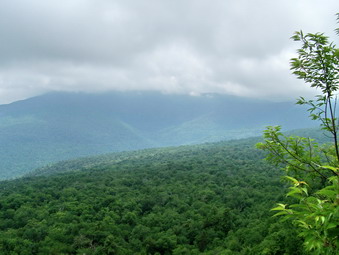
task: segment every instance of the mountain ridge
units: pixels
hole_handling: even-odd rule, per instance
[[[118,92],[102,94],[64,93],[51,93],[5,105],[0,105],[0,152],[2,156],[2,163],[0,167],[0,179],[16,177],[49,163],[75,158],[117,151],[139,150],[145,148],[175,146],[241,138],[259,135],[262,129],[267,125],[282,125],[286,129],[309,127],[311,123],[305,116],[305,110],[291,103],[276,103],[219,95],[212,95],[196,97],[181,95],[166,95],[154,92]]]

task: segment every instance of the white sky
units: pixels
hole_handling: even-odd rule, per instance
[[[333,0],[148,0],[0,0],[0,105],[51,91],[78,91],[91,92],[115,90],[156,90],[165,93],[181,93],[195,95],[206,93],[219,93],[277,100],[288,100],[312,93],[306,85],[291,75],[289,69],[289,59],[294,56],[298,44],[289,39],[295,31],[301,29],[305,32],[325,32],[334,41],[339,41],[333,30],[339,26],[336,22],[335,13],[339,12],[339,0]]]

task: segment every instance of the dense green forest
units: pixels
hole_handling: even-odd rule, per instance
[[[301,97],[297,100],[300,110],[289,102],[267,102],[246,97],[269,97],[281,100],[294,91],[303,91],[310,95],[315,93],[299,88],[290,92],[291,84],[288,80],[277,82],[284,67],[280,62],[288,55],[291,47],[273,40],[266,40],[263,33],[270,34],[277,26],[265,26],[266,20],[256,19],[255,29],[244,29],[239,37],[228,25],[234,23],[218,18],[222,16],[239,17],[239,12],[248,13],[240,3],[232,13],[232,5],[225,5],[230,11],[207,9],[202,5],[192,9],[172,9],[171,5],[164,6],[166,10],[176,10],[188,17],[176,23],[158,7],[151,9],[157,15],[135,27],[146,39],[150,33],[153,44],[138,38],[126,44],[109,36],[100,29],[92,35],[91,30],[98,25],[107,29],[118,22],[117,32],[127,24],[132,28],[127,32],[135,37],[134,21],[139,21],[139,6],[130,10],[122,5],[106,6],[104,13],[99,6],[95,10],[106,24],[93,22],[84,38],[81,33],[69,33],[82,39],[86,55],[73,48],[76,42],[65,37],[55,21],[51,28],[52,38],[66,38],[74,45],[70,48],[65,43],[61,43],[62,48],[46,46],[46,29],[52,24],[47,22],[40,30],[45,32],[43,37],[29,37],[40,29],[30,29],[44,18],[32,9],[35,16],[33,22],[23,29],[14,29],[14,39],[27,37],[28,47],[13,44],[16,54],[3,62],[10,73],[4,72],[5,95],[14,93],[7,85],[13,85],[15,94],[26,95],[20,81],[26,81],[33,94],[47,91],[80,90],[93,91],[111,89],[164,89],[164,93],[132,91],[97,94],[67,93],[52,93],[0,106],[0,255],[292,255],[339,255],[339,120],[338,116],[339,66],[339,48],[322,33],[295,32],[291,38],[300,45],[296,56],[290,60],[290,67],[293,74],[318,92],[313,98]],[[85,15],[87,11],[73,18],[73,12],[67,12],[61,25],[69,24],[68,32],[96,15]],[[113,38],[119,51],[96,51],[95,41]],[[254,32],[266,45],[250,52],[248,46],[257,46],[242,37],[255,39]],[[307,17],[323,18],[324,10],[307,14],[297,8],[293,13]],[[232,42],[224,49],[229,32],[240,42],[233,47]],[[206,31],[218,24],[219,29],[205,33],[191,25],[192,20]],[[293,131],[289,134],[282,131],[313,126],[312,121],[321,128]],[[276,37],[281,42],[287,27],[282,27]],[[218,19],[214,20],[208,15],[202,24],[199,18],[209,12]],[[286,25],[303,23],[291,16]],[[263,132],[263,138],[252,137],[259,134],[265,125],[270,125]],[[204,91],[214,91],[231,95],[205,94]],[[35,63],[29,68],[22,68],[32,58]],[[22,79],[12,80],[17,73],[26,76]],[[49,17],[47,8],[42,8],[45,17]],[[180,26],[180,34],[170,23]],[[202,10],[195,19],[194,9]],[[59,69],[55,61],[67,66]],[[31,17],[23,12],[23,21]],[[310,119],[304,114],[303,109],[307,109]],[[270,15],[277,21],[280,15]],[[224,60],[220,61],[213,55],[221,56]],[[167,31],[165,37],[158,32]],[[40,46],[38,52],[32,44]],[[183,36],[189,30],[190,37]],[[334,31],[339,36],[339,27]],[[197,38],[194,30],[199,31]]]
[[[285,184],[281,182],[279,168],[272,167],[263,160],[265,153],[254,148],[259,139],[240,140],[199,145],[145,150],[134,152],[120,153],[64,162],[42,169],[27,177],[11,181],[0,182],[0,254],[161,254],[303,254],[301,241],[288,222],[280,223],[270,210],[276,201],[284,201]]]

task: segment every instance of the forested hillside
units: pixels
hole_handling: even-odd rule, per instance
[[[204,95],[197,97],[182,95],[165,95],[153,92],[114,92],[116,93],[98,94],[54,93],[0,106],[0,152],[1,156],[0,179],[10,178],[20,176],[35,168],[54,162],[80,157],[118,151],[135,150],[154,147],[176,146],[186,144],[194,144],[254,136],[259,135],[266,125],[284,125],[285,129],[308,127],[309,125],[303,109],[298,108],[292,103],[277,103],[218,95]]]
[[[339,47],[325,34],[339,36],[338,0],[325,1],[265,1],[261,2],[247,1],[94,1],[12,1],[0,1],[0,255],[339,255]],[[291,72],[298,81],[288,76],[288,65]],[[287,38],[298,44],[294,47]],[[314,32],[303,32],[302,27]]]
[[[279,178],[280,174],[279,169],[268,165],[263,159],[264,153],[253,148],[258,139],[243,140],[191,146],[186,146],[107,155],[100,157],[64,162],[42,169],[29,177],[0,183],[0,249],[3,254],[175,254],[292,254],[302,254],[302,245],[293,229],[286,223],[277,222],[270,211],[275,202],[285,200],[284,193],[285,189]]]

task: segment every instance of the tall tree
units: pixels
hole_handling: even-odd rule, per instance
[[[282,165],[287,175],[283,177],[291,184],[287,196],[292,198],[292,204],[280,204],[271,210],[277,211],[276,216],[283,215],[283,220],[290,219],[297,226],[304,241],[305,248],[313,254],[339,254],[339,206],[339,140],[338,133],[339,125],[337,115],[337,97],[339,86],[339,50],[323,33],[305,34],[301,31],[295,33],[292,39],[301,43],[301,47],[298,51],[298,57],[291,59],[291,69],[298,79],[302,79],[312,87],[321,92],[314,99],[308,100],[302,97],[296,103],[308,106],[311,118],[320,122],[321,129],[332,139],[330,144],[318,144],[314,139],[294,136],[284,136],[279,126],[269,127],[264,132],[265,141],[257,145],[260,149],[268,151],[267,159],[278,165]],[[339,28],[335,31],[339,34]]]

